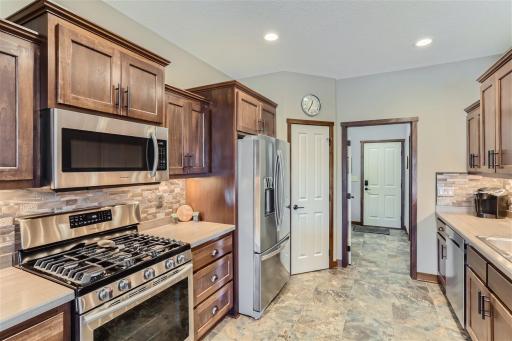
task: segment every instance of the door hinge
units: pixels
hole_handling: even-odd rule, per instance
[[[351,252],[351,247],[349,244],[347,247],[347,252]]]
[[[349,140],[347,140],[347,146],[351,146],[351,141]]]

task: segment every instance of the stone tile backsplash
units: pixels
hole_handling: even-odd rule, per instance
[[[139,202],[142,221],[146,221],[170,216],[179,206],[185,203],[185,180],[170,180],[157,184],[86,190],[63,192],[55,192],[47,188],[19,190],[8,190],[0,191],[0,269],[11,265],[12,255],[17,248],[16,241],[18,241],[14,224],[15,218],[29,215],[60,212],[99,206],[103,206],[128,202]]]
[[[436,201],[437,205],[446,206],[471,207],[473,206],[473,194],[478,189],[484,187],[500,187],[505,188],[512,193],[512,179],[505,179],[485,177],[478,175],[474,175],[463,173],[436,173],[436,180],[437,185],[436,196]]]

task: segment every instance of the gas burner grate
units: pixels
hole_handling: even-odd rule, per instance
[[[79,285],[83,286],[123,270],[127,269],[145,261],[155,258],[185,244],[171,239],[136,233],[131,233],[126,235],[111,238],[108,243],[109,247],[103,247],[95,243],[84,246],[53,255],[38,259],[35,263],[34,268],[40,271]]]

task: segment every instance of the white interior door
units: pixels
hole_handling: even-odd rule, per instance
[[[291,184],[291,203],[292,207],[291,212],[292,261],[290,266],[293,274],[329,268],[329,127],[323,126],[301,125],[292,125]]]
[[[364,159],[363,163],[364,169],[363,189],[364,195],[363,199],[364,219],[364,225],[388,227],[393,228],[401,228],[401,203],[402,197],[401,182],[402,164],[401,159],[402,155],[400,142],[383,142],[379,143],[364,143]]]

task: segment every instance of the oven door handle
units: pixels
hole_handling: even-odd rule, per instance
[[[154,156],[152,169],[150,173],[151,177],[155,177],[156,175],[157,168],[159,161],[159,154],[158,143],[155,132],[151,132],[150,135],[153,144]]]
[[[93,310],[82,317],[85,323],[89,324],[94,321],[98,320],[110,315],[111,318],[103,321],[105,323],[132,307],[137,305],[149,298],[170,287],[179,281],[187,277],[192,270],[192,263],[182,266],[175,274],[153,286],[145,290],[140,293],[119,302],[115,300],[109,305],[105,307],[101,306],[97,312]],[[146,285],[154,283],[160,279],[158,277]],[[141,289],[139,288],[135,288],[134,291]],[[114,313],[118,312],[118,314]]]

